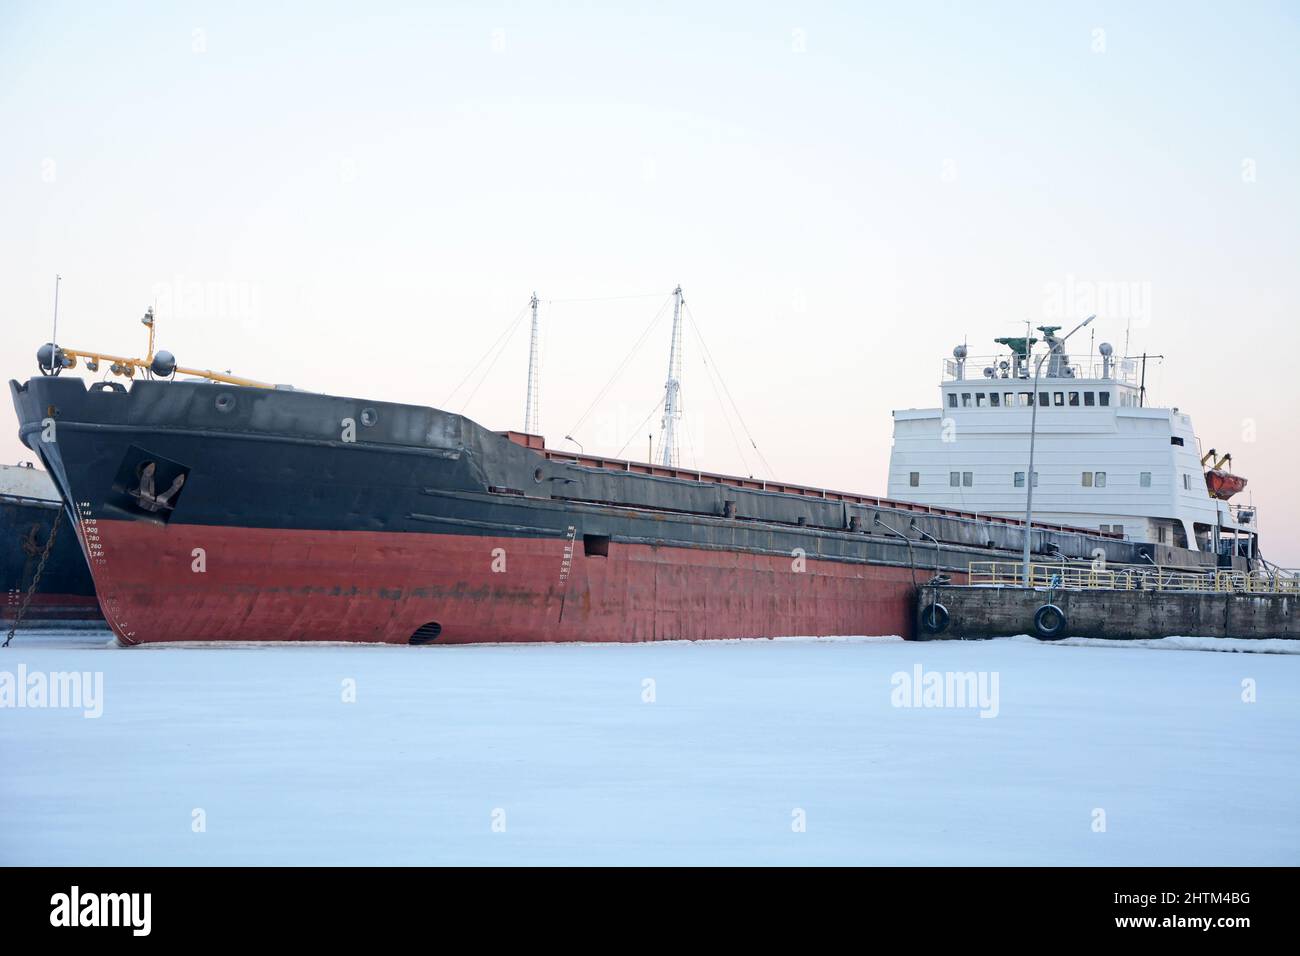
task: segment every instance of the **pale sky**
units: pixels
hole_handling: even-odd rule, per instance
[[[1071,326],[1091,310],[1097,339],[1144,351],[1166,356],[1151,372],[1152,400],[1190,412],[1204,446],[1231,451],[1259,509],[1265,556],[1300,566],[1296,433],[1300,252],[1300,4],[794,4],[437,4],[7,3],[0,6],[0,369],[6,380],[35,374],[34,349],[50,337],[55,273],[62,273],[60,343],[137,354],[145,347],[139,315],[157,300],[160,343],[187,363],[338,394],[450,407],[494,428],[523,427],[528,328],[522,322],[481,384],[447,397],[537,291],[543,300],[542,432],[559,448],[678,283],[770,472],[721,410],[693,332],[686,332],[685,464],[883,495],[894,408],[937,405],[940,362],[964,338],[978,355],[1031,320]],[[575,436],[590,453],[645,457],[644,419],[662,396],[670,329],[664,316]],[[0,461],[26,459],[11,412]]]

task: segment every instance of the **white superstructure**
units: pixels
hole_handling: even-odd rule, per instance
[[[1100,360],[1073,364],[1053,326],[1042,326],[1043,338],[998,339],[1009,351],[989,358],[968,357],[964,345],[944,365],[939,408],[895,410],[888,497],[1014,518],[1025,517],[1031,423],[1035,410],[1033,520],[1095,528],[1159,546],[1249,557],[1257,555],[1255,509],[1213,497],[1207,487],[1206,470],[1190,417],[1179,409],[1147,406],[1140,360],[1113,358],[1111,347],[1103,342]],[[1034,352],[1039,340],[1048,347]]]

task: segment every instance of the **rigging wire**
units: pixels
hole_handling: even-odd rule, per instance
[[[749,462],[737,437],[724,401],[715,380],[715,374],[709,362],[702,360],[705,368],[707,377],[716,399],[722,419],[727,428],[742,464],[745,472],[752,475],[752,470]],[[692,321],[692,329],[695,330],[695,326]]]
[[[653,329],[663,315],[673,296],[668,296],[654,317],[641,334],[609,380],[597,395],[591,404],[574,425],[564,433],[572,436],[587,419],[615,382],[625,370],[632,358],[645,342]]]
[[[713,366],[724,391],[736,415],[737,419],[757,456],[767,470],[769,476],[775,480],[775,473],[763,455],[746,424],[719,368],[702,336],[696,320],[688,305],[684,301],[683,309],[690,318],[692,327],[699,342],[708,364]]]
[[[646,424],[664,404],[665,398],[661,397],[659,400],[620,448],[613,457],[617,459],[622,457],[623,453],[631,443],[639,437]]]
[[[693,439],[693,434],[689,417],[684,415],[682,421],[683,425],[683,429],[686,435],[687,445],[690,452],[691,459],[693,466],[693,470],[700,471],[699,460],[695,450]]]
[[[509,325],[475,363],[460,382],[448,395],[442,404],[442,408],[448,408],[453,398],[470,379],[488,356],[500,346],[503,346],[522,318],[530,308],[529,304],[525,304]]]
[[[515,328],[519,325],[524,313],[521,312],[505,341],[501,345],[496,354],[471,392],[461,407],[462,415],[479,390],[489,377],[493,369],[504,353]]]
[[[657,297],[663,293],[655,292],[653,293],[589,297],[551,298],[544,300],[549,303],[575,303],[650,298]]]

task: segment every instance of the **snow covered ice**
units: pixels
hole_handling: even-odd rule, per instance
[[[0,672],[102,672],[102,716],[87,719],[79,708],[3,707],[0,714],[0,862],[8,864],[1206,864],[1300,864],[1300,659],[1296,643],[1174,639],[1137,645],[1029,640],[909,643],[892,638],[643,644],[443,647],[323,646],[112,648],[105,633],[28,633],[0,657]],[[896,707],[896,675],[923,672],[997,674],[997,716],[983,719],[978,707]],[[1243,701],[1243,682],[1253,682],[1255,702]]]

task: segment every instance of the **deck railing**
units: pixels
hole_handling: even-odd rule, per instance
[[[971,356],[961,362],[944,358],[942,382],[968,381],[973,384],[981,382],[997,387],[1016,387],[1015,383],[1031,382],[1040,352],[1028,361],[1023,361],[1017,376],[1009,353],[991,356]],[[1096,382],[1110,381],[1121,384],[1136,385],[1141,377],[1138,360],[1118,358],[1107,364],[1096,358],[1056,365],[1054,374],[1050,356],[1042,365],[1041,380],[1056,383],[1069,380]],[[986,376],[985,369],[993,369],[993,378]],[[1007,362],[1008,368],[1002,369],[1002,362]]]
[[[1179,592],[1289,594],[1300,596],[1300,571],[1237,571],[1209,568],[1202,570],[1165,566],[1072,564],[1057,563],[1030,563],[1029,587],[1074,590],[1150,590]],[[1021,562],[973,561],[969,563],[969,585],[1024,587]]]

